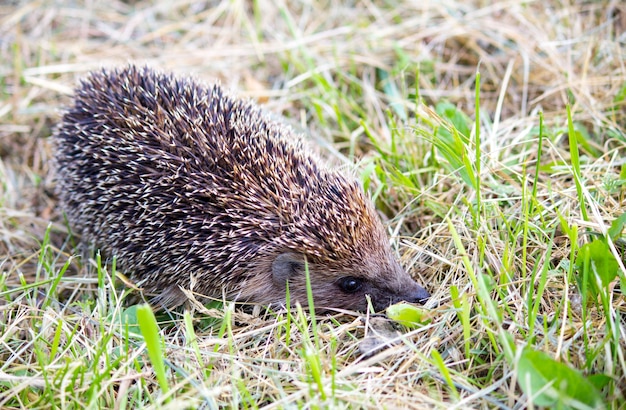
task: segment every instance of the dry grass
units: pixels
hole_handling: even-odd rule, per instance
[[[609,376],[598,386],[607,408],[624,408],[626,400],[624,267],[595,300],[581,291],[580,270],[574,266],[583,244],[604,233],[625,207],[626,91],[626,6],[621,1],[575,2],[350,2],[191,1],[155,2],[110,0],[106,2],[10,1],[0,6],[0,408],[264,407],[411,408],[521,408],[537,401],[520,389],[520,351],[527,345],[577,370],[588,380]],[[156,380],[141,337],[120,329],[121,302],[108,269],[89,268],[70,256],[72,250],[60,210],[55,207],[49,135],[78,78],[93,68],[130,62],[144,63],[212,81],[217,79],[240,94],[250,96],[306,132],[331,161],[341,164],[358,162],[357,169],[385,216],[404,263],[431,291],[432,322],[413,330],[391,331],[391,346],[370,357],[360,353],[365,341],[385,327],[366,317],[344,314],[312,320],[302,312],[247,311],[229,306],[208,312],[200,306],[187,317],[161,318],[169,393]],[[481,177],[474,185],[444,152],[446,138],[434,127],[446,114],[434,110],[443,100],[452,103],[452,125],[475,140],[476,72],[480,70],[480,150],[468,142],[465,168]],[[539,112],[543,113],[542,153],[539,157]],[[570,103],[573,120],[569,125],[566,104]]]

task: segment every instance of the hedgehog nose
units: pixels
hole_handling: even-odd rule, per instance
[[[425,304],[428,299],[430,296],[429,292],[427,291],[422,287],[418,285],[416,290],[412,296],[413,296],[413,300],[409,301],[413,303]]]

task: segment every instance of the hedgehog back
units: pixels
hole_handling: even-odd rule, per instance
[[[208,86],[196,81],[131,66],[123,69],[97,71],[82,81],[76,92],[74,105],[66,112],[56,133],[57,189],[61,203],[73,228],[85,242],[94,244],[109,256],[116,256],[122,269],[128,270],[150,291],[189,285],[194,280],[202,285],[197,290],[213,296],[221,296],[221,292],[236,292],[238,285],[248,277],[251,265],[259,258],[295,249],[314,261],[339,261],[344,258],[367,257],[358,254],[372,238],[368,230],[378,223],[373,210],[356,182],[328,169],[302,146],[301,139],[281,123],[272,120],[259,108],[247,101],[231,97],[217,85]]]

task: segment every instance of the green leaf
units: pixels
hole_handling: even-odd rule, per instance
[[[429,323],[432,319],[432,312],[427,309],[419,308],[410,304],[402,302],[388,307],[385,312],[389,318],[410,328],[418,328]]]
[[[605,409],[604,398],[594,385],[578,371],[554,359],[542,352],[525,347],[517,364],[517,376],[520,387],[528,397],[529,402],[537,406],[570,409]]]
[[[621,237],[622,232],[626,223],[626,213],[623,213],[616,219],[612,222],[611,226],[608,231],[609,235],[612,240],[615,240]]]
[[[605,374],[597,374],[593,375],[589,375],[588,379],[599,391],[607,386],[609,386],[613,379],[609,376]]]
[[[601,153],[591,145],[590,141],[592,138],[589,134],[588,130],[580,123],[574,123],[575,134],[578,144],[584,148],[586,152],[591,154],[596,157],[600,157]]]
[[[578,254],[576,262],[580,269],[583,265],[583,258],[587,257],[586,254],[590,258],[590,262],[591,271],[600,278],[602,287],[605,288],[614,280],[618,273],[619,266],[615,258],[608,245],[604,239],[597,239],[582,246]],[[597,291],[597,284],[592,275],[590,284],[593,289]]]
[[[471,134],[470,124],[473,122],[466,115],[449,102],[442,102],[436,105],[436,112],[445,123],[437,129],[433,143],[442,156],[448,161],[448,171],[458,173],[465,183],[474,189],[477,188],[476,176],[474,174],[468,154],[470,141],[468,136]]]
[[[471,133],[471,128],[472,121],[466,114],[459,110],[456,106],[449,102],[444,101],[437,104],[435,108],[438,115],[450,122],[459,133],[465,144],[469,144],[469,136]],[[441,132],[445,135],[450,135],[446,132]]]
[[[626,180],[626,164],[622,164],[620,171],[620,178],[622,181]]]
[[[129,334],[134,337],[138,337],[141,333],[137,312],[139,305],[132,305],[122,311],[120,314],[113,318],[114,322],[119,324],[122,330],[128,330]]]

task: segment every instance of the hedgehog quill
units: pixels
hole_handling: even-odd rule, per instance
[[[117,265],[134,280],[152,302],[170,309],[186,302],[184,288],[209,297],[267,305],[284,303],[287,282],[292,300],[307,305],[305,260],[309,269],[315,307],[366,311],[368,294],[376,311],[400,301],[423,303],[430,295],[403,270],[390,248],[387,234],[373,206],[356,181],[324,166],[290,128],[272,119],[252,102],[232,97],[216,85],[208,86],[196,80],[131,65],[126,67],[92,72],[77,87],[73,105],[66,111],[54,135],[57,194],[73,230],[83,242],[97,247],[108,257],[117,257]]]

